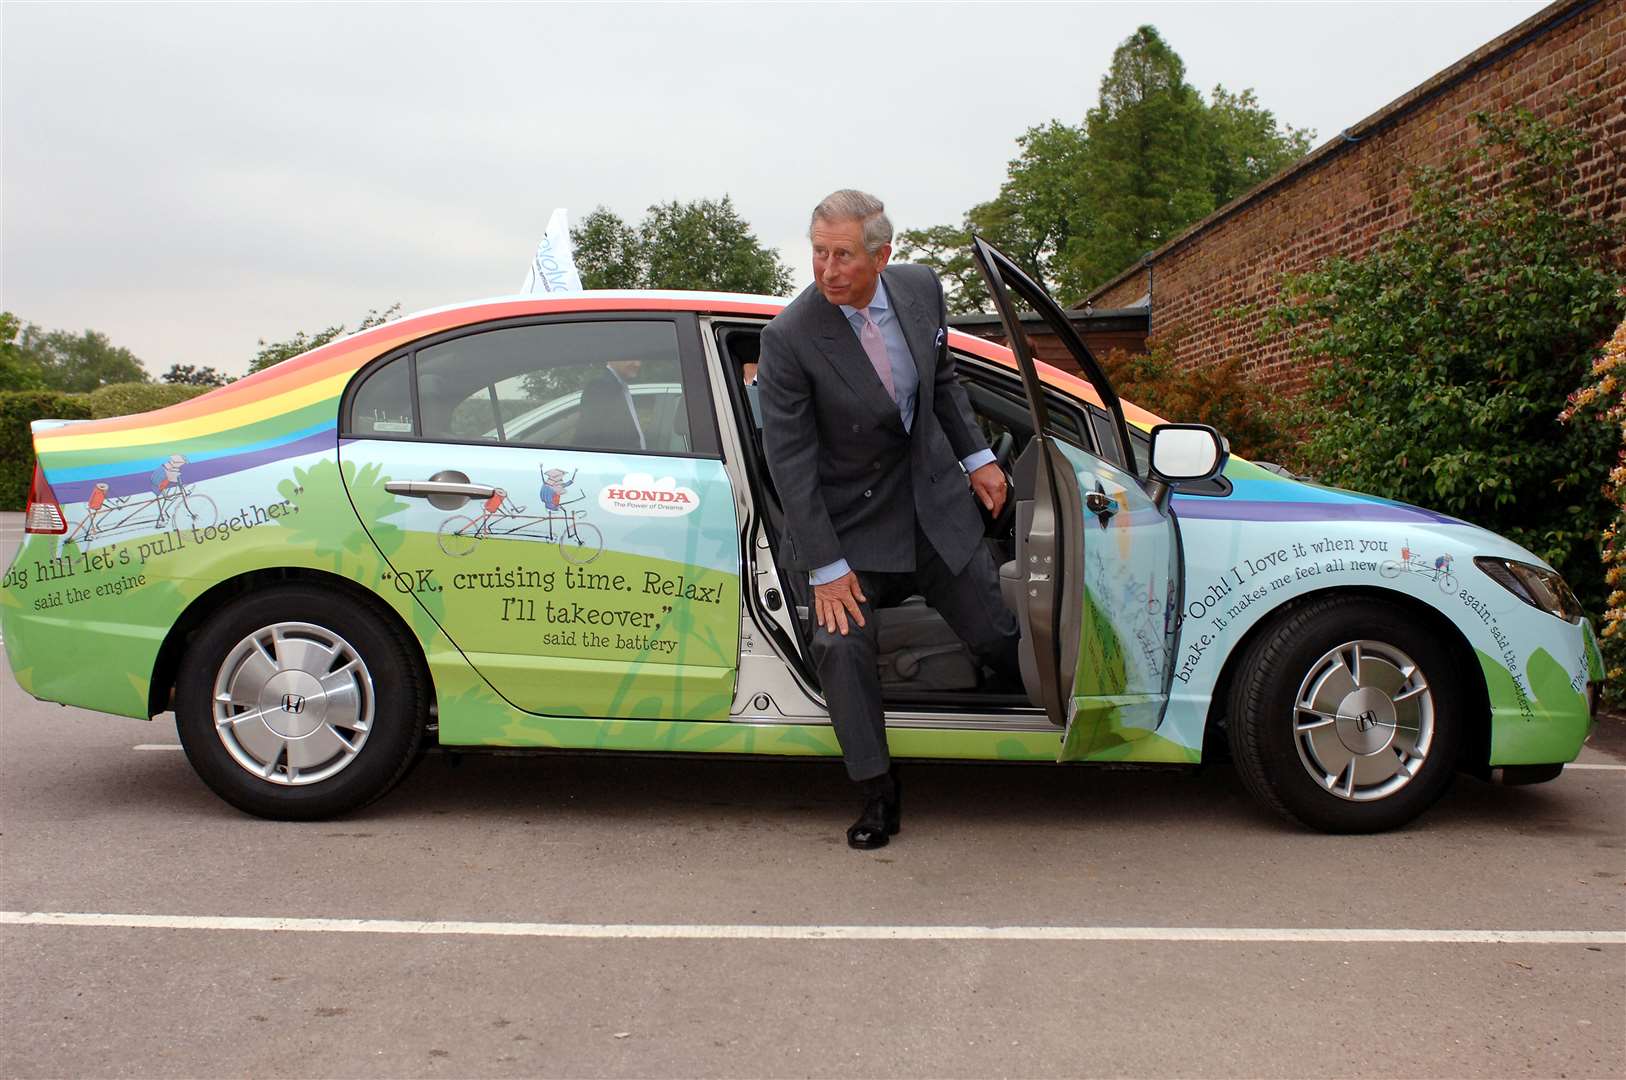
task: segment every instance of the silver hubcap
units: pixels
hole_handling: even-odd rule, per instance
[[[1431,691],[1421,670],[1404,652],[1386,643],[1364,640],[1345,643],[1329,651],[1312,666],[1296,695],[1294,718],[1295,739],[1300,760],[1317,783],[1336,796],[1350,801],[1371,801],[1391,795],[1412,781],[1427,757],[1434,733],[1434,713]]]
[[[213,694],[216,730],[225,748],[239,765],[261,779],[283,786],[316,783],[339,772],[356,759],[371,730],[374,707],[374,684],[362,659],[349,643],[329,630],[312,624],[285,622],[265,627],[244,638],[228,655],[217,673]]]

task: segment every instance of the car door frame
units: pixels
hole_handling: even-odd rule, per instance
[[[553,451],[611,456],[661,457],[716,462],[728,470],[707,354],[701,340],[699,315],[690,309],[605,310],[551,312],[471,322],[397,345],[360,368],[351,378],[340,398],[338,443],[341,462],[346,442],[395,443],[488,449],[507,447],[527,453]],[[580,448],[550,443],[469,438],[425,434],[416,354],[420,351],[469,336],[524,327],[634,322],[665,323],[673,326],[678,350],[678,375],[681,386],[695,388],[695,393],[684,393],[684,408],[689,420],[691,450],[639,452],[610,448]],[[355,398],[377,372],[398,362],[406,365],[412,412],[412,431],[403,433],[363,432],[352,427]],[[455,648],[468,659],[457,634],[414,592],[419,608]],[[640,718],[595,715],[591,719],[616,721]],[[369,522],[362,521],[370,543],[378,546]],[[733,673],[737,681],[739,653],[737,647],[732,658]],[[490,684],[489,676],[469,660],[470,667]],[[537,712],[510,701],[519,712]],[[737,485],[729,483],[737,503]],[[504,689],[491,682],[499,696]],[[512,655],[547,655],[517,652]],[[390,557],[379,549],[387,564]]]
[[[1044,709],[1052,723],[1064,729],[1062,756],[1074,745],[1075,703],[1072,680],[1079,658],[1063,655],[1062,603],[1084,604],[1083,589],[1070,590],[1069,570],[1083,573],[1082,541],[1076,569],[1067,560],[1068,529],[1083,529],[1085,495],[1079,489],[1072,464],[1061,454],[1048,430],[1048,401],[1007,280],[1017,282],[1017,292],[1040,312],[1078,363],[1109,416],[1120,466],[1113,466],[1152,497],[1151,483],[1138,468],[1122,404],[1105,373],[1071,323],[1046,290],[1009,258],[978,236],[973,236],[973,261],[987,285],[1022,380],[1038,445],[1024,452],[1035,454],[1034,505],[1025,543],[1028,558],[1022,590],[1027,598],[1026,623]],[[1171,535],[1176,599],[1183,590],[1183,561],[1177,524],[1165,508],[1163,513]],[[1160,692],[1166,706],[1169,682],[1166,663]],[[1112,459],[1094,450],[1088,452],[1110,466]],[[1076,505],[1065,514],[1059,511],[1063,501]]]
[[[416,352],[467,336],[527,326],[603,322],[673,322],[679,346],[679,376],[682,386],[710,387],[707,358],[700,337],[699,317],[692,310],[641,310],[566,311],[508,317],[466,324],[434,333],[397,346],[364,365],[351,376],[339,401],[338,438],[445,443],[449,445],[493,446],[492,440],[435,436],[433,440],[421,433],[422,417],[417,374]],[[349,428],[354,397],[377,370],[403,359],[407,359],[414,428],[413,433],[358,433]],[[692,458],[722,459],[723,455],[715,397],[708,395],[709,417],[697,414],[699,394],[685,396],[685,410],[689,413],[690,451],[661,451],[662,455]],[[554,449],[551,445],[517,441],[513,445],[533,449]],[[585,448],[557,447],[566,451]],[[622,452],[612,448],[601,452]]]

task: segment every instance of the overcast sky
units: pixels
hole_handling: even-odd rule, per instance
[[[156,376],[175,361],[243,372],[260,338],[279,339],[401,301],[407,311],[515,291],[551,209],[564,205],[577,217],[601,203],[634,222],[653,201],[730,195],[764,242],[778,247],[804,284],[806,212],[829,189],[856,185],[881,195],[899,229],[951,222],[996,192],[1020,132],[1056,117],[1076,124],[1093,103],[1114,47],[1142,23],[1153,23],[1182,58],[1196,87],[1254,88],[1264,106],[1325,141],[1541,8],[1538,2],[1127,4],[291,5],[0,4],[0,306],[46,328],[97,329],[141,356]]]

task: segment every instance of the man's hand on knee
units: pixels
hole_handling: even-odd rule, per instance
[[[834,581],[814,586],[815,615],[818,623],[828,632],[846,635],[849,630],[849,616],[860,627],[866,625],[860,606],[867,601],[855,572],[851,571]]]

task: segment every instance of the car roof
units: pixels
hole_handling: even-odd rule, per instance
[[[483,308],[500,308],[512,316],[552,313],[661,310],[690,312],[700,315],[735,315],[773,318],[793,299],[755,294],[685,290],[586,290],[572,293],[511,295],[475,300],[417,312],[384,325],[395,325],[422,318],[442,317],[460,312],[473,314]],[[1007,346],[950,327],[949,340],[956,348],[1015,371],[1016,362]],[[1042,380],[1100,407],[1102,402],[1093,385],[1086,380],[1041,361],[1036,361]],[[1159,416],[1128,401],[1121,401],[1128,421],[1145,429],[1165,421]],[[469,322],[479,322],[482,318],[470,318]],[[497,317],[481,313],[483,318]]]
[[[652,291],[585,291],[580,293],[491,297],[420,311],[350,334],[195,398],[150,413],[70,422],[35,421],[33,435],[41,461],[72,452],[144,463],[176,452],[205,453],[198,440],[239,440],[250,430],[262,444],[281,443],[296,434],[308,440],[321,439],[318,429],[332,429],[330,403],[340,395],[357,370],[390,351],[438,333],[506,319],[577,312],[662,311],[772,319],[789,301],[782,298],[730,292]],[[956,348],[1014,371],[1016,364],[1008,348],[951,328],[949,340]],[[1072,396],[1100,405],[1100,398],[1086,380],[1040,362],[1041,379]],[[1124,402],[1126,419],[1144,429],[1162,421],[1154,414]]]

